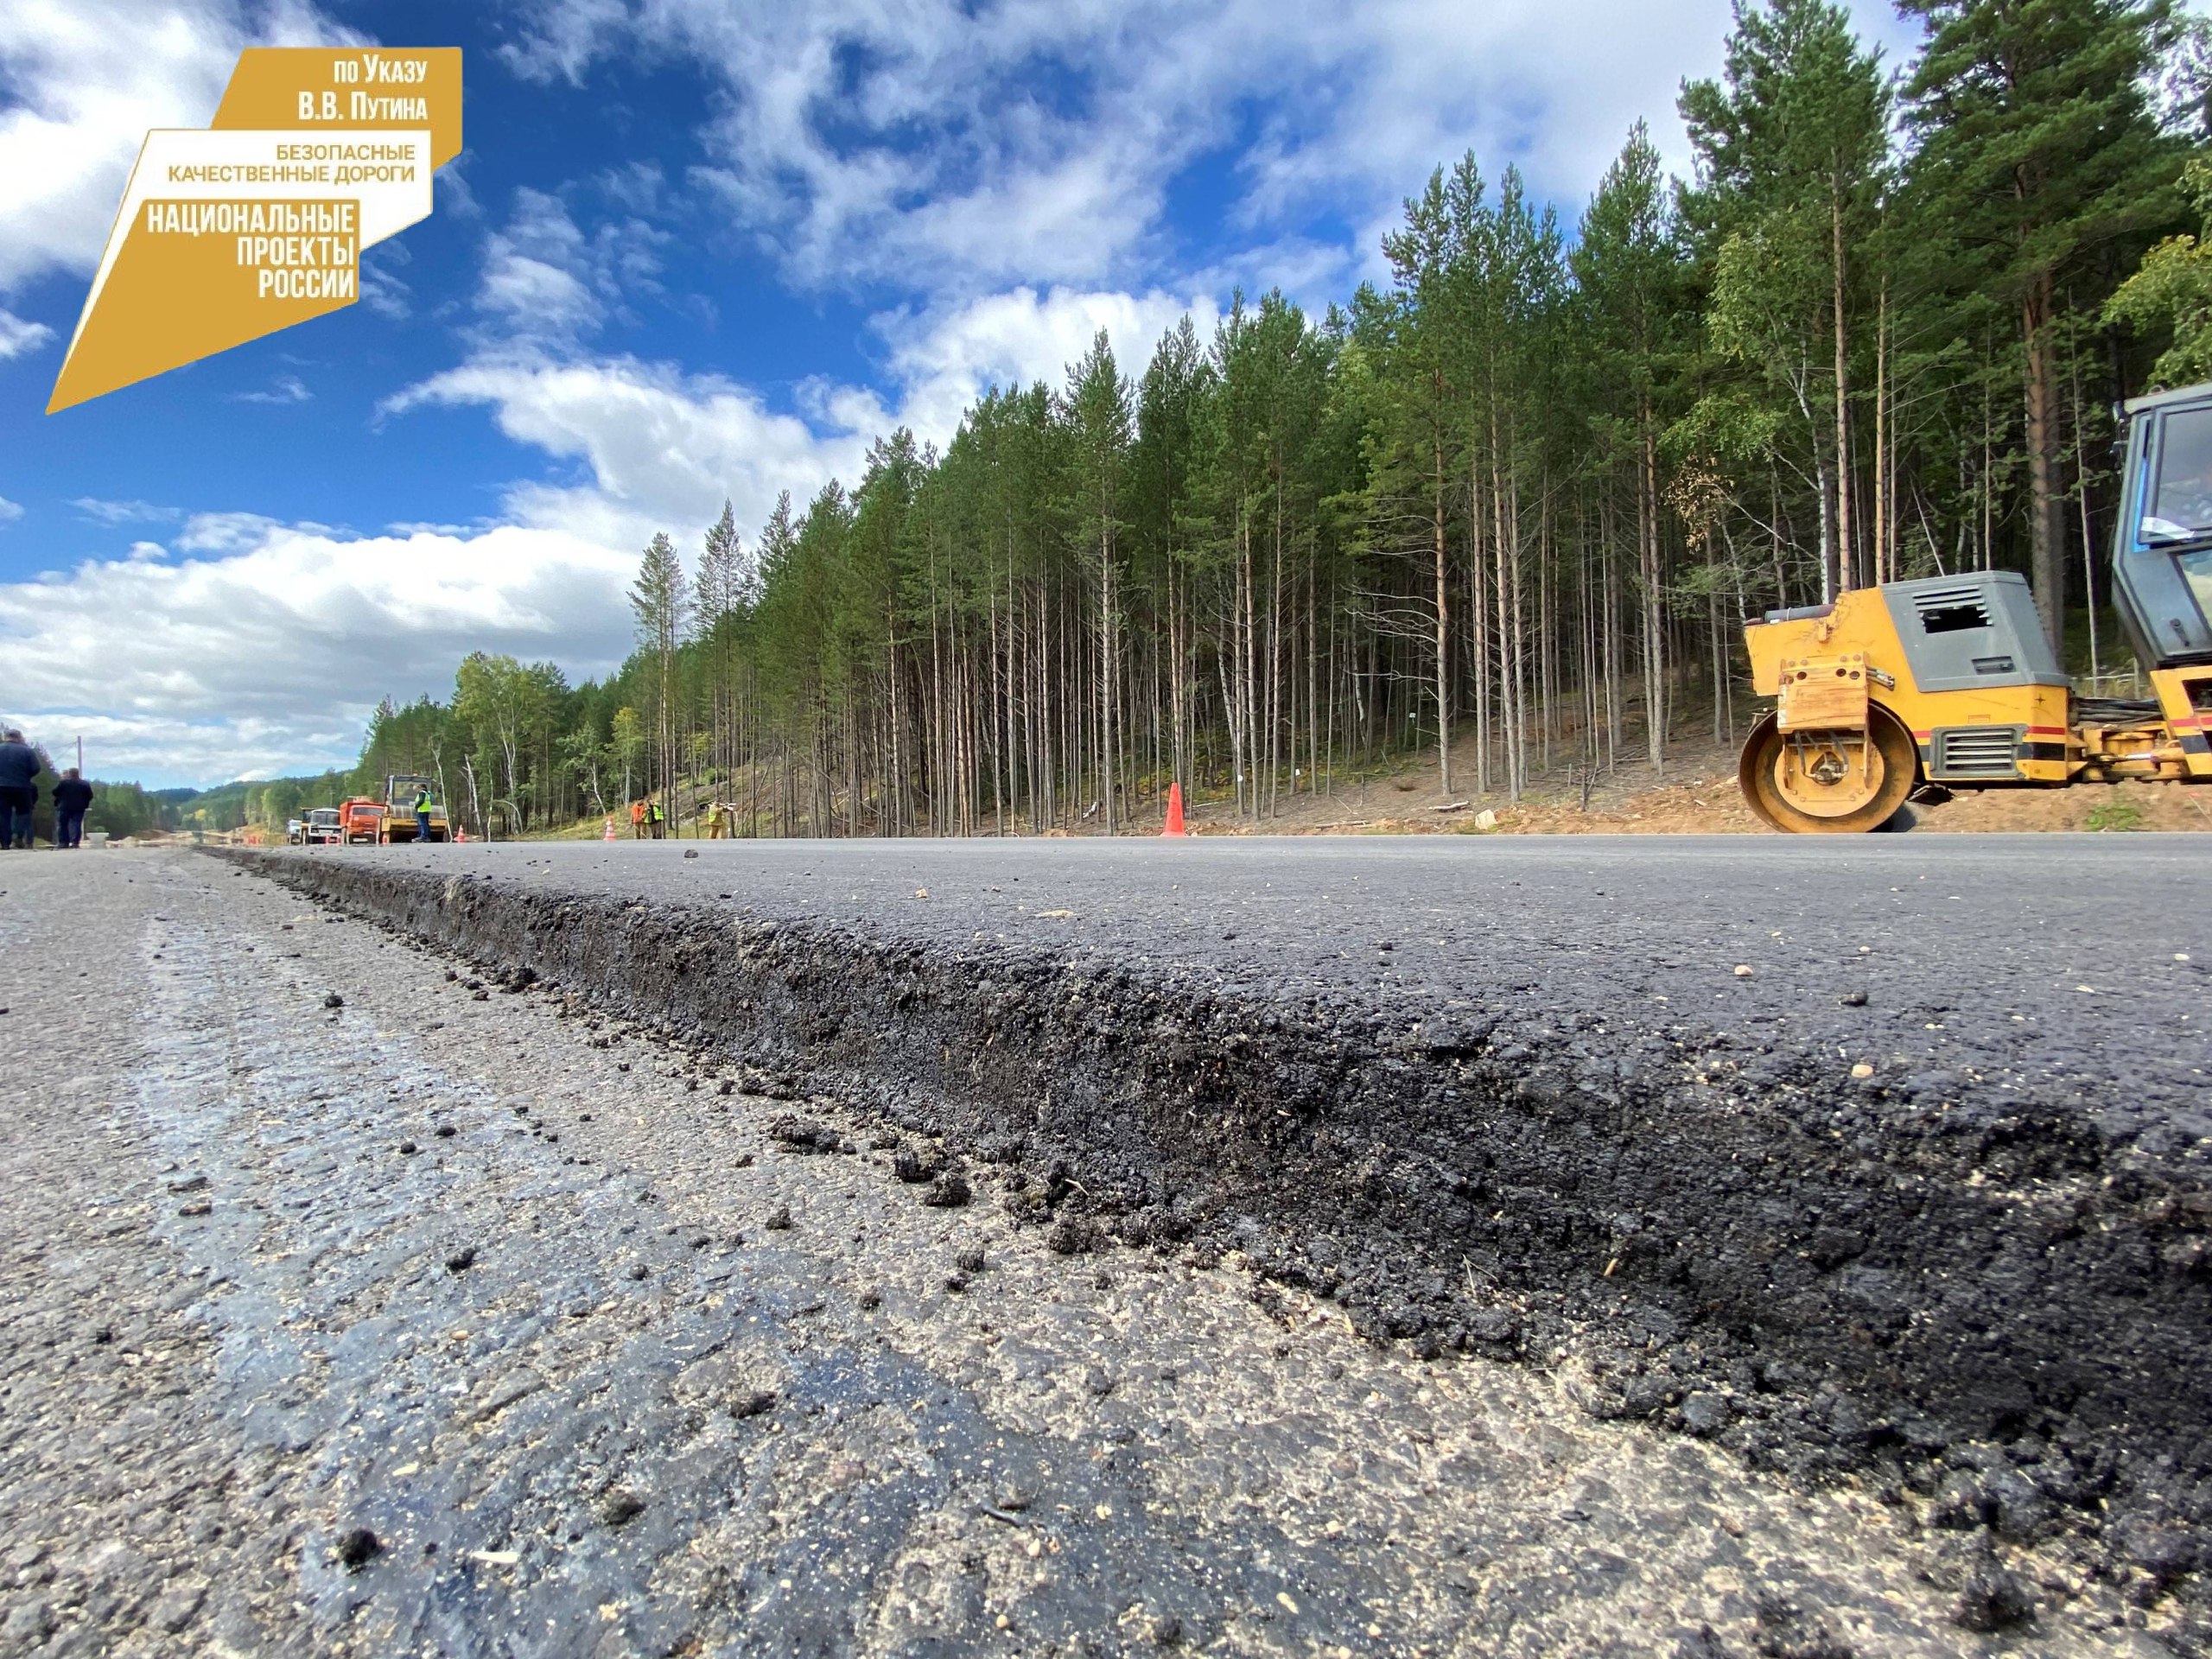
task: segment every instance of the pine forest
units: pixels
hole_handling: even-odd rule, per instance
[[[609,681],[571,686],[556,665],[476,654],[460,664],[451,699],[382,708],[370,727],[359,777],[426,771],[471,830],[504,836],[614,813],[650,791],[687,815],[704,796],[733,802],[741,835],[963,835],[1129,829],[1174,783],[1259,823],[1363,770],[1423,756],[1440,791],[1511,801],[1539,777],[1662,766],[1671,740],[1729,741],[1751,707],[1740,658],[1742,619],[1886,580],[1998,567],[2027,573],[2047,632],[2083,675],[2129,666],[2101,592],[2112,518],[2115,403],[2154,385],[2212,372],[2212,287],[2195,236],[2211,202],[2203,28],[2157,0],[1906,0],[1923,41],[1908,64],[1885,62],[1827,0],[1739,3],[1719,77],[1681,88],[1693,166],[1674,179],[1639,124],[1578,214],[1535,200],[1518,172],[1465,156],[1417,184],[1382,247],[1389,275],[1313,314],[1275,293],[1236,296],[1213,328],[1092,343],[1059,382],[993,390],[939,451],[899,429],[875,440],[861,474],[779,502],[764,524],[672,527],[644,549],[633,590],[637,651]]]

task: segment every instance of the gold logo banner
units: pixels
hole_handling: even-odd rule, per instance
[[[49,414],[353,303],[359,297],[360,252],[430,214],[433,173],[461,149],[461,54],[458,48],[251,48],[243,53],[210,130],[154,130],[146,137],[50,400]]]

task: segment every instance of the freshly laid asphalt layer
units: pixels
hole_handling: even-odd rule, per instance
[[[1564,1020],[1605,1024],[1612,1051],[1638,1054],[1647,1037],[1687,1049],[1700,1033],[1773,1029],[1804,1054],[1878,1064],[1882,1090],[1932,1069],[1955,1074],[1962,1095],[2021,1091],[2072,1108],[2104,1136],[2200,1139],[2211,1131],[2212,839],[2037,835],[1966,838],[1492,837],[544,843],[315,852],[315,862],[528,883],[534,893],[693,908],[711,917],[852,931],[868,940],[922,946],[982,977],[999,962],[1051,960],[1094,972],[1167,973],[1226,996],[1350,998],[1406,1023],[1434,1020],[1529,1038]]]
[[[2183,1646],[2203,1640],[2205,1541],[2212,1531],[2212,841],[2112,836],[1962,838],[1497,838],[547,844],[270,854],[252,867],[403,931],[753,1065],[760,1088],[837,1093],[858,1116],[943,1147],[955,1177],[1070,1255],[1143,1249],[1248,1267],[1263,1287],[1329,1298],[1370,1341],[1573,1370],[1596,1414],[1674,1428],[1801,1480],[1869,1479],[1940,1528],[2026,1546],[2074,1536],[2146,1602],[2183,1608]]]

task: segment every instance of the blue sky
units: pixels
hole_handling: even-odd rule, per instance
[[[1363,0],[1361,5],[1077,0],[856,0],[735,6],[703,0],[526,0],[468,5],[293,0],[9,0],[0,7],[0,713],[59,749],[82,734],[97,774],[194,784],[348,763],[377,698],[448,693],[458,656],[480,646],[603,674],[630,644],[622,588],[656,528],[690,551],[727,496],[748,536],[785,486],[801,501],[898,423],[940,442],[985,385],[1056,375],[1104,325],[1131,369],[1185,309],[1205,327],[1233,288],[1283,289],[1318,308],[1377,271],[1379,236],[1431,168],[1472,147],[1491,175],[1513,162],[1570,221],[1638,115],[1678,164],[1677,83],[1718,67],[1726,2]],[[371,254],[360,305],[49,418],[41,413],[133,156],[148,126],[206,124],[242,46],[344,40],[465,48],[467,151],[442,177],[435,217]],[[1904,30],[1871,4],[1864,25],[1897,54]]]

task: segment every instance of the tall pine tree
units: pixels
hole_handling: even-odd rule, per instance
[[[1943,238],[1956,251],[1956,285],[1979,289],[2011,310],[2019,346],[2031,577],[2046,632],[2055,649],[2063,648],[2067,597],[2066,454],[2069,445],[2062,418],[2066,323],[2100,307],[2143,245],[2177,220],[2180,143],[2160,130],[2148,97],[2154,73],[2178,37],[2169,0],[1900,0],[1900,10],[1923,18],[1930,34],[1906,95],[1920,146],[1915,162],[1926,236]]]
[[[1860,566],[1854,516],[1851,360],[1858,309],[1853,251],[1868,243],[1887,156],[1889,103],[1877,55],[1861,46],[1843,9],[1827,0],[1774,0],[1768,6],[1738,3],[1721,80],[1687,84],[1680,105],[1700,162],[1697,186],[1685,195],[1685,213],[1717,265],[1718,332],[1767,378],[1789,385],[1805,420],[1819,489],[1823,588],[1829,594],[1857,584]],[[1817,372],[1827,380],[1816,410],[1809,377]]]
[[[656,531],[642,556],[639,577],[630,594],[639,644],[651,653],[658,670],[654,715],[656,747],[656,787],[671,793],[664,798],[671,802],[679,768],[677,750],[677,656],[690,612],[690,595],[683,565],[668,535]]]

